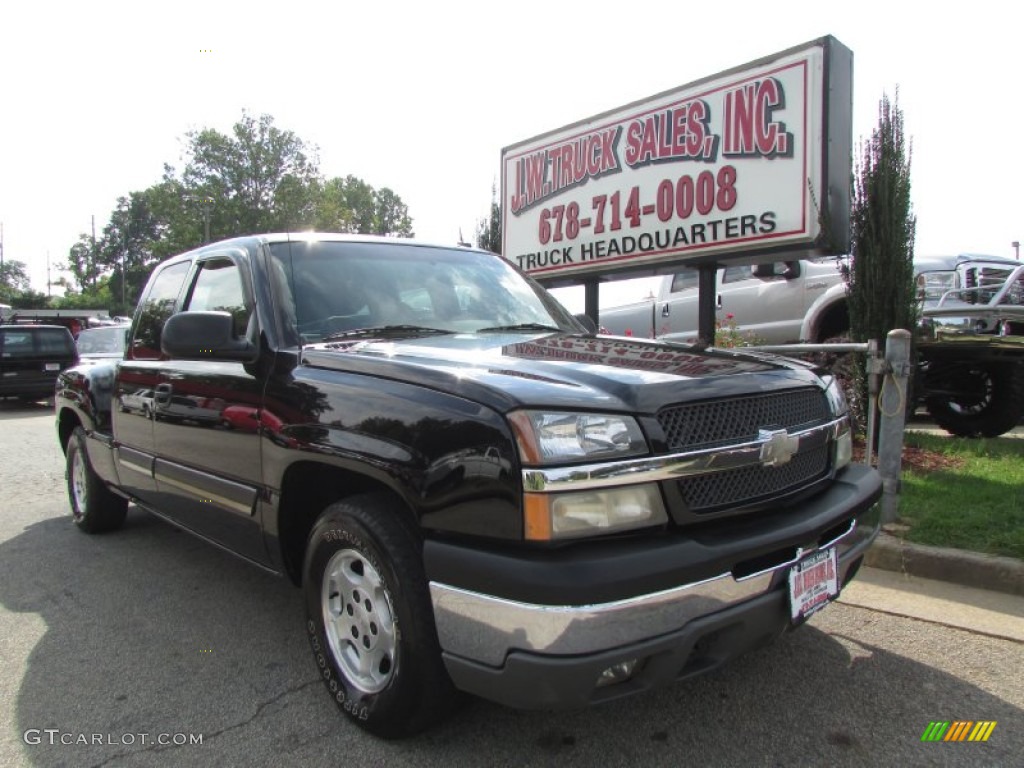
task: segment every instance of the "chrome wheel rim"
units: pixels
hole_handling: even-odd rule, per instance
[[[334,554],[328,563],[322,581],[322,613],[327,639],[335,660],[348,681],[359,690],[368,693],[375,693],[385,688],[393,676],[396,666],[397,641],[392,603],[381,576],[368,559],[356,550],[344,549]]]
[[[76,518],[79,518],[86,512],[88,500],[87,491],[87,473],[84,458],[81,450],[76,450],[73,455],[71,470],[71,486],[74,502],[73,513]]]

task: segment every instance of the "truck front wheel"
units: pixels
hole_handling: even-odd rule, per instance
[[[319,672],[336,704],[359,726],[380,737],[397,738],[412,735],[441,720],[451,709],[456,695],[443,665],[417,536],[388,497],[372,493],[330,505],[314,525],[307,547],[303,576],[308,635]]]
[[[1003,434],[1018,424],[1024,414],[1024,366],[1013,363],[967,364],[946,367],[928,372],[925,403],[929,413],[938,425],[951,434],[962,437],[995,437]]]
[[[74,429],[66,449],[66,479],[73,520],[79,529],[87,533],[99,533],[114,530],[122,526],[125,519],[128,501],[112,492],[95,473],[90,464],[85,443],[86,437],[84,429],[79,426]]]

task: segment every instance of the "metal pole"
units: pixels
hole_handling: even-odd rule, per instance
[[[584,282],[584,291],[585,313],[594,323],[596,327],[599,325],[599,282],[597,278],[589,277]]]
[[[883,524],[894,522],[898,517],[901,463],[910,371],[911,332],[903,329],[894,329],[887,335],[885,353],[885,369],[878,401],[881,417],[879,431],[878,466],[883,482],[883,494],[881,502],[881,520]]]
[[[712,346],[715,342],[715,325],[717,304],[716,289],[716,280],[717,264],[701,264],[698,268],[698,335],[700,343],[706,346]]]

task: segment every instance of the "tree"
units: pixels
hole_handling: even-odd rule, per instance
[[[861,162],[854,170],[851,218],[851,252],[849,262],[843,271],[847,284],[851,337],[857,341],[877,340],[884,343],[889,330],[901,328],[913,331],[917,325],[917,307],[915,295],[913,260],[916,220],[912,212],[910,171],[911,149],[904,135],[902,111],[898,107],[898,96],[893,103],[884,94],[879,109],[879,123],[868,142],[860,146]],[[856,384],[848,387],[848,398],[858,424],[866,424],[867,405],[866,376],[862,360],[858,358],[846,364],[850,369],[839,375]]]
[[[860,165],[855,168],[851,220],[851,258],[847,273],[851,332],[855,340],[884,339],[889,331],[896,328],[915,329],[917,322],[913,261],[916,219],[912,212],[910,171],[911,163],[911,148],[904,135],[903,115],[898,107],[898,92],[893,102],[883,95],[879,110],[879,123],[868,142],[862,144]]]
[[[272,116],[264,114],[257,118],[245,113],[234,126],[230,136],[209,128],[186,134],[188,161],[179,179],[169,165],[165,169],[165,182],[179,181],[187,195],[201,206],[209,206],[202,215],[209,216],[210,239],[262,232],[304,228],[311,224],[316,183],[319,177],[315,147],[310,147],[292,132],[274,127]]]
[[[496,186],[492,184],[492,195],[490,213],[489,218],[478,220],[477,233],[477,244],[479,248],[491,251],[501,255],[502,245],[501,208],[497,198]]]
[[[72,274],[80,291],[87,291],[94,288],[98,279],[102,274],[103,268],[98,259],[98,246],[90,235],[84,233],[79,235],[78,241],[69,249],[66,267]]]
[[[344,178],[336,177],[329,180],[319,187],[314,220],[316,228],[322,231],[400,236],[409,237],[413,236],[412,223],[407,207],[393,190],[386,187],[376,190],[368,183],[350,174]]]
[[[325,181],[318,172],[317,151],[290,131],[277,128],[268,114],[256,118],[245,113],[228,135],[209,128],[186,133],[185,166],[180,172],[165,163],[162,180],[150,187],[121,197],[96,243],[90,235],[82,234],[69,252],[67,268],[74,276],[79,302],[98,295],[103,277],[111,312],[129,315],[153,266],[167,256],[185,251],[208,241],[260,232],[291,231],[315,228],[328,231],[412,235],[412,225],[407,208],[396,193],[386,187],[378,191],[364,181],[351,175]]]
[[[0,300],[7,304],[14,298],[32,290],[25,263],[17,260],[5,260],[0,268]]]
[[[412,223],[408,213],[408,208],[390,188],[384,187],[374,193],[373,197],[374,205],[374,233],[379,235],[413,237]]]
[[[140,294],[150,271],[163,255],[154,252],[155,247],[170,228],[169,220],[157,211],[154,205],[155,192],[147,190],[142,192],[132,192],[126,197],[119,198],[116,207],[103,231],[98,247],[98,262],[110,274],[107,287],[109,298],[114,304],[111,308],[114,314],[130,314]]]
[[[350,175],[344,178],[336,177],[325,182],[321,187],[317,202],[316,227],[322,231],[369,234],[374,231],[375,204],[373,186],[354,176]]]

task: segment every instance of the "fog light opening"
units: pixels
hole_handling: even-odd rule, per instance
[[[613,665],[602,671],[597,680],[596,687],[601,688],[625,682],[631,679],[637,670],[639,659],[633,658]]]

